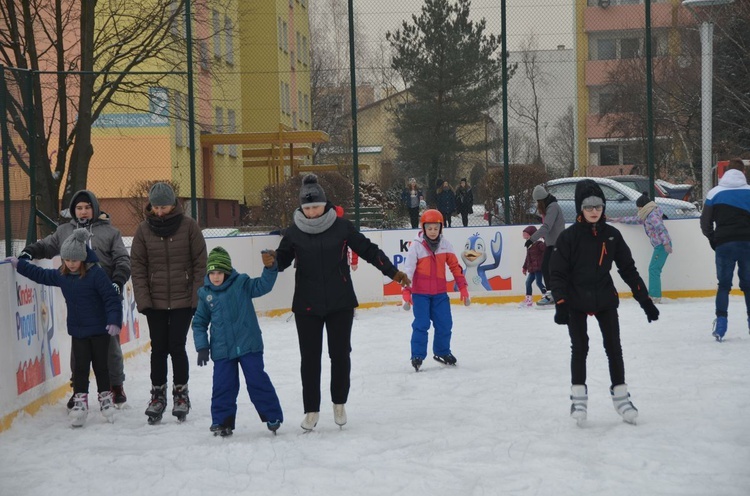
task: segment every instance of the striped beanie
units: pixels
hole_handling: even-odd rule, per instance
[[[219,246],[215,248],[209,253],[207,261],[207,273],[214,271],[220,271],[230,275],[232,271],[231,257],[225,249]]]

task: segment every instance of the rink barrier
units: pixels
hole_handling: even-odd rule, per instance
[[[22,412],[33,416],[43,405],[56,404],[70,393],[70,340],[67,334],[65,304],[59,289],[40,286],[17,274],[8,263],[0,263],[0,318],[4,324],[1,329],[4,346],[0,347],[0,433],[8,428]],[[458,254],[471,250],[480,255],[471,266],[459,255],[465,270],[473,304],[499,304],[521,302],[525,293],[525,278],[520,271],[525,257],[521,225],[456,228],[445,229],[444,234]],[[675,245],[661,276],[664,298],[711,297],[715,295],[716,283],[714,253],[701,233],[698,219],[665,221]],[[221,245],[231,254],[235,270],[257,277],[262,270],[261,249],[276,249],[281,238],[275,234],[206,239],[208,250]],[[360,259],[359,269],[351,275],[361,309],[401,304],[400,288],[371,265]],[[124,355],[128,358],[149,349],[147,320],[136,311],[130,280],[123,289],[124,319],[121,340]],[[258,315],[278,316],[290,313],[294,284],[294,269],[290,268],[279,274],[273,291],[253,301]],[[419,230],[364,231],[365,235],[379,245],[397,267],[402,264],[409,244]],[[641,226],[616,224],[632,250],[640,275],[648,283],[648,269],[652,248]],[[613,277],[617,290],[624,299],[632,296],[613,268]],[[59,266],[59,259],[32,262],[46,268]],[[457,292],[452,292],[451,303],[460,304]],[[706,315],[707,326],[714,316]],[[733,287],[738,287],[736,275]],[[732,294],[742,294],[736,288]],[[448,290],[454,289],[450,280]],[[539,292],[535,287],[535,300]]]

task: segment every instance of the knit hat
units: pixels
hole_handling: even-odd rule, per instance
[[[534,187],[532,194],[532,198],[536,201],[544,200],[549,194],[546,190],[542,185],[538,185]]]
[[[537,228],[534,226],[528,226],[522,231],[525,233],[532,235],[537,231]]]
[[[318,182],[318,177],[314,174],[308,174],[303,179],[303,183],[300,192],[300,206],[324,206],[327,202],[326,194]]]
[[[582,212],[584,206],[598,206],[600,205],[604,207],[603,212],[606,207],[606,201],[601,187],[593,179],[584,179],[576,183],[575,193],[574,193],[576,212],[578,214]]]
[[[643,192],[641,196],[636,200],[636,207],[641,208],[651,201],[650,200],[650,199],[647,193],[648,192]]]
[[[207,263],[207,273],[214,271],[220,271],[226,274],[231,274],[232,270],[231,258],[227,251],[222,247],[219,246],[213,249],[212,249],[208,256]]]
[[[172,187],[168,184],[164,182],[157,182],[151,186],[148,196],[149,196],[149,200],[152,206],[168,206],[175,205],[176,201],[175,193]]]
[[[87,242],[91,234],[86,228],[80,228],[74,230],[72,234],[62,243],[60,250],[60,255],[63,260],[70,260],[85,261],[87,258],[87,252],[86,248]]]

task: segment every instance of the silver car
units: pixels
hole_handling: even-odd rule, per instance
[[[576,183],[584,179],[591,179],[600,185],[606,200],[606,216],[611,217],[633,216],[637,214],[636,200],[640,197],[641,193],[619,182],[609,179],[597,177],[570,177],[551,180],[546,183],[546,187],[550,194],[555,196],[561,208],[566,223],[573,223],[576,217],[575,200],[575,191]],[[675,199],[656,197],[656,202],[668,219],[691,218],[698,218],[701,214],[694,204]],[[532,201],[529,213],[536,215],[536,203]],[[503,213],[502,198],[497,201],[498,212]],[[523,192],[528,194],[530,198],[530,192]]]

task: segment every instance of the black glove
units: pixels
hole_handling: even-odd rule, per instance
[[[198,366],[203,366],[208,364],[209,358],[209,350],[210,349],[206,348],[204,349],[198,350],[198,358],[197,362]]]
[[[112,286],[119,297],[120,295],[121,297],[121,291],[120,287],[117,283],[113,282],[112,285]]]
[[[568,304],[563,301],[555,304],[555,313],[554,320],[556,324],[563,325],[567,325],[569,321],[569,313]]]
[[[524,245],[527,250],[533,243],[534,242],[530,239],[527,239]]]
[[[709,243],[711,248],[715,251],[716,249],[716,244],[713,238],[709,238]]]
[[[649,323],[658,320],[659,314],[660,313],[658,309],[653,302],[651,298],[648,298],[640,302],[640,305],[644,311],[647,317]]]
[[[16,258],[20,259],[33,260],[33,256],[27,251],[22,251],[22,253]]]

